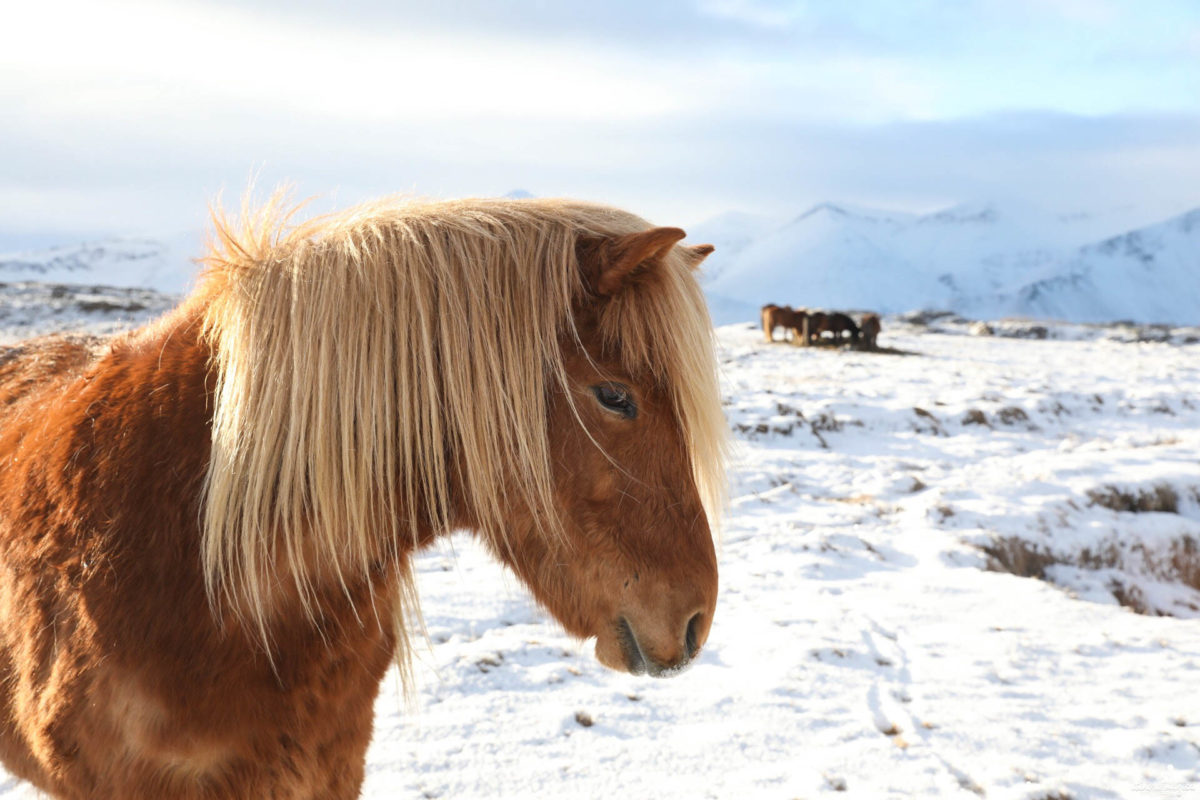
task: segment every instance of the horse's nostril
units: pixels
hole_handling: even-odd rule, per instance
[[[649,665],[633,631],[632,627],[625,617],[619,617],[617,625],[618,638],[627,667],[632,674],[642,674],[648,671]]]
[[[703,614],[697,613],[689,621],[686,629],[685,638],[685,660],[691,660],[698,650],[698,629]]]

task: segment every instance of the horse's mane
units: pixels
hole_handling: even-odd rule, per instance
[[[571,307],[588,293],[577,262],[576,241],[582,235],[622,235],[650,228],[644,220],[613,208],[561,200],[381,201],[294,226],[280,196],[256,210],[246,207],[238,224],[215,212],[215,231],[198,297],[217,372],[211,458],[204,487],[202,553],[210,598],[234,602],[266,636],[271,574],[283,567],[310,614],[316,613],[316,574],[333,575],[346,589],[390,558],[400,573],[403,604],[415,611],[411,572],[396,547],[423,526],[441,530],[448,526],[453,501],[497,547],[505,546],[501,513],[506,501],[524,502],[550,536],[557,530],[546,422],[548,396],[568,385],[559,337],[576,336]],[[725,425],[719,401],[710,320],[687,258],[677,249],[653,278],[607,302],[600,318],[600,335],[633,374],[651,374],[670,388],[705,507],[714,526],[722,499]],[[398,661],[407,663],[402,624]]]

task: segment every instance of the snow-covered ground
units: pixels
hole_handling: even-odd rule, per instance
[[[118,332],[159,317],[178,302],[179,296],[147,289],[112,286],[21,281],[13,283],[0,283],[0,344],[19,340],[33,335],[84,330],[100,335]]]
[[[384,682],[364,796],[371,798],[647,797],[666,798],[923,797],[1044,799],[1200,797],[1200,592],[1200,563],[1200,345],[1117,339],[1105,328],[1052,329],[1044,339],[966,335],[966,327],[911,325],[886,318],[880,345],[909,353],[894,355],[763,344],[760,332],[745,323],[719,329],[724,389],[737,451],[720,555],[722,593],[708,644],[691,670],[668,681],[610,673],[534,606],[521,586],[463,534],[420,556],[416,567],[430,642],[419,647],[417,691],[407,707],[393,678]],[[34,798],[27,785],[0,783],[0,798]],[[990,564],[1042,576],[1044,580],[988,569]],[[1117,598],[1153,613],[1137,614]]]

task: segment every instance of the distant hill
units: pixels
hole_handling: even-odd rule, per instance
[[[170,294],[183,294],[192,284],[199,268],[193,260],[202,254],[203,237],[198,231],[158,237],[117,237],[68,246],[0,255],[0,283],[14,283],[27,281],[134,288],[147,288]]]
[[[1133,231],[1080,248],[1052,274],[1023,286],[1018,293],[1016,305],[1025,314],[1092,322],[1126,319],[1141,322],[1166,322],[1194,324],[1200,319],[1200,208],[1162,223]]]
[[[1122,231],[1102,214],[1058,217],[992,203],[962,205],[923,215],[822,203],[787,221],[731,211],[689,228],[689,242],[713,242],[718,250],[705,262],[702,280],[716,324],[758,320],[758,309],[766,302],[895,313],[924,309],[950,310],[971,318],[1022,316],[1082,322],[1128,321],[1193,325],[1200,321],[1200,209],[1136,230]],[[0,254],[0,283],[39,282],[151,289],[174,295],[185,293],[194,282],[204,242],[201,232],[188,232],[158,237],[118,237],[22,253]],[[509,196],[528,195],[518,189]]]
[[[1123,320],[1193,324],[1200,318],[1200,209],[1135,231],[1117,232],[1103,215],[1049,216],[993,204],[963,205],[923,216],[824,203],[784,223],[747,215],[725,214],[689,229],[690,241],[712,241],[718,249],[705,266],[704,286],[717,324],[756,319],[758,308],[767,301],[813,307],[868,308],[891,313],[930,308],[951,310],[972,317],[1025,316],[1096,322]]]

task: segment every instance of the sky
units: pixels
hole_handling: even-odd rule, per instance
[[[772,2],[766,0],[406,1],[229,0],[47,0],[7,7],[0,43],[0,249],[10,250],[103,235],[190,230],[204,226],[211,201],[233,206],[251,182],[263,192],[286,181],[318,211],[397,192],[429,197],[488,196],[520,189],[542,196],[571,196],[618,204],[661,224],[686,226],[731,209],[786,218],[823,201],[917,211],[982,200],[1031,205],[1058,213],[1119,210],[1134,227],[1200,206],[1200,4],[1190,0],[887,0]]]

